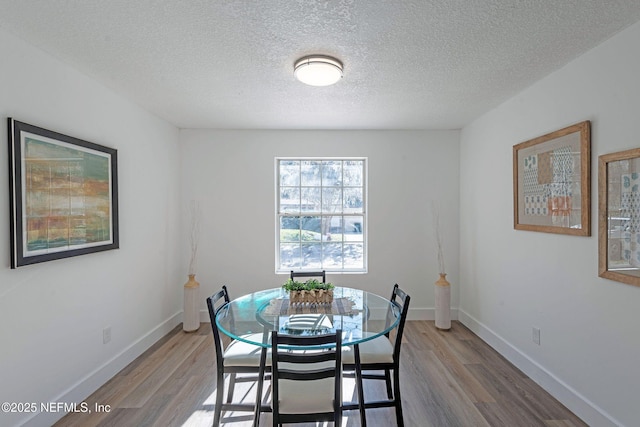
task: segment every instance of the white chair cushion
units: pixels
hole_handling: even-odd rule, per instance
[[[223,356],[225,366],[252,366],[259,367],[262,347],[237,340],[233,340],[226,348]],[[246,338],[251,341],[262,341],[262,333],[243,336],[243,338]],[[270,347],[267,351],[266,366],[271,366],[271,351]]]
[[[393,363],[393,352],[394,350],[392,342],[385,336],[381,336],[359,344],[361,364],[384,363]],[[343,346],[342,360],[343,364],[355,364],[354,348],[353,346]]]
[[[304,381],[282,380],[279,381],[279,412],[287,414],[314,413],[334,412],[333,400],[334,394],[334,378],[327,378],[325,379]],[[318,369],[322,367],[335,367],[335,362],[330,361],[310,364],[300,364],[280,363],[278,368],[293,370],[311,370]]]

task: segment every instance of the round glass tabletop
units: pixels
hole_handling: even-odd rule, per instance
[[[232,338],[262,347],[270,347],[270,332],[276,330],[279,334],[300,335],[315,335],[333,333],[339,328],[342,332],[342,346],[359,344],[389,332],[397,325],[400,315],[398,307],[387,298],[363,290],[341,287],[336,287],[333,291],[333,301],[329,303],[314,304],[306,303],[290,303],[288,292],[281,288],[270,289],[249,294],[233,300],[216,315],[216,323],[221,331]]]

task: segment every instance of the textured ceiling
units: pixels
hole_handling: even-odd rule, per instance
[[[19,0],[0,0],[0,27],[33,44],[181,128],[326,129],[460,129],[471,120],[640,19],[640,1],[636,0],[263,0]],[[344,78],[332,87],[308,87],[293,79],[293,62],[300,57],[316,53],[335,56],[344,63]]]

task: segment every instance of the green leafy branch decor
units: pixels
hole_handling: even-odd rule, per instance
[[[291,291],[304,290],[308,291],[313,290],[329,290],[334,289],[334,285],[330,283],[325,283],[321,282],[316,279],[310,279],[304,282],[299,282],[290,278],[281,286],[287,291]]]
[[[315,279],[310,279],[305,282],[299,282],[290,278],[281,286],[284,290],[289,292],[290,300],[290,304],[329,304],[333,302],[333,293],[334,285],[330,283],[323,283]]]

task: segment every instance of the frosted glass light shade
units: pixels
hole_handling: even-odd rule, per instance
[[[299,81],[312,86],[326,86],[334,84],[340,80],[343,76],[343,67],[341,62],[334,58],[323,56],[314,55],[305,57],[298,60],[294,66],[294,75]]]

